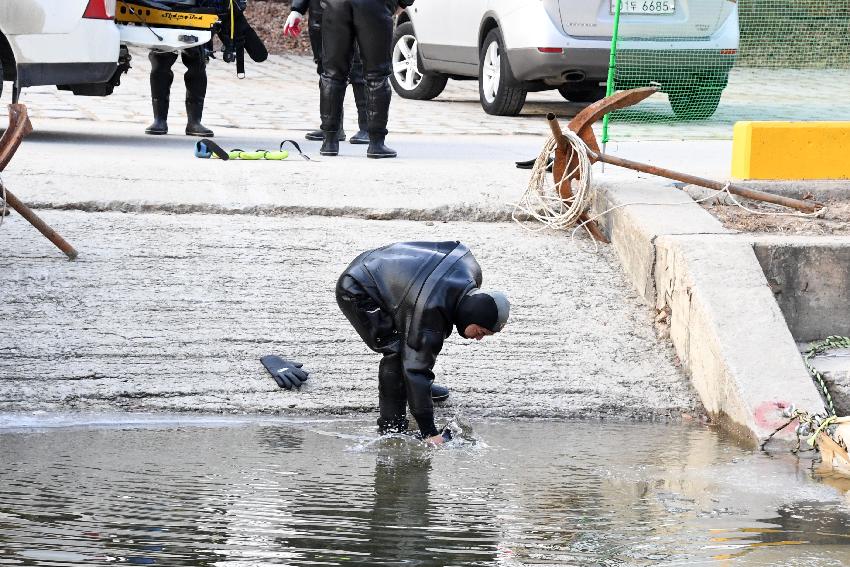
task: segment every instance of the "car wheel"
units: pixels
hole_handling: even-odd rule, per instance
[[[687,120],[706,119],[713,115],[719,104],[723,89],[711,88],[690,87],[673,90],[667,94],[673,111],[677,118]]]
[[[582,86],[578,87],[572,86],[561,86],[558,90],[563,97],[571,102],[584,103],[591,103],[600,100],[606,96],[606,87],[597,86]]]
[[[409,21],[397,26],[393,37],[392,66],[391,82],[396,93],[403,98],[418,100],[430,100],[441,94],[447,83],[448,77],[440,74],[421,72],[421,64],[418,54],[418,42],[414,32],[413,26]]]
[[[511,85],[513,76],[505,53],[504,43],[499,29],[494,29],[487,34],[481,48],[480,54],[479,77],[479,95],[482,106],[487,114],[505,116],[517,116],[523,108],[527,95],[527,89]]]

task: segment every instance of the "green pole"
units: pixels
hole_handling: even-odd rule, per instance
[[[614,13],[614,18],[608,72],[606,84],[606,96],[613,95],[616,66],[616,53],[622,0],[615,0],[616,2]],[[603,152],[604,154],[604,146],[608,140],[609,114],[605,114],[603,118],[603,130],[602,134]]]

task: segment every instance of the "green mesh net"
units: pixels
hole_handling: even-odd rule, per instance
[[[616,90],[656,84],[662,91],[636,106],[610,114],[609,139],[731,138],[733,123],[743,120],[850,120],[850,0],[740,0],[737,4],[728,0],[676,0],[664,1],[622,0],[616,55],[615,86]],[[645,9],[654,4],[661,9],[648,15]]]

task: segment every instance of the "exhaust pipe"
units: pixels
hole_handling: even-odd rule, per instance
[[[562,78],[567,82],[580,82],[584,81],[586,77],[586,72],[579,70],[570,70],[563,73]]]

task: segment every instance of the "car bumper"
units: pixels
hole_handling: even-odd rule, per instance
[[[580,73],[588,80],[604,81],[607,77],[609,57],[609,49],[563,49],[561,53],[544,53],[535,48],[508,49],[507,55],[511,70],[515,79],[519,81],[532,81],[548,79],[558,83],[565,75]]]
[[[120,32],[121,43],[125,45],[157,50],[162,51],[176,51],[190,48],[207,43],[211,38],[213,33],[209,30],[191,29],[163,28],[157,27],[150,28],[143,26],[118,24],[117,27]]]
[[[49,85],[99,83],[108,81],[112,76],[117,68],[117,61],[115,62],[85,63],[22,63],[17,66],[17,83],[22,87]]]

